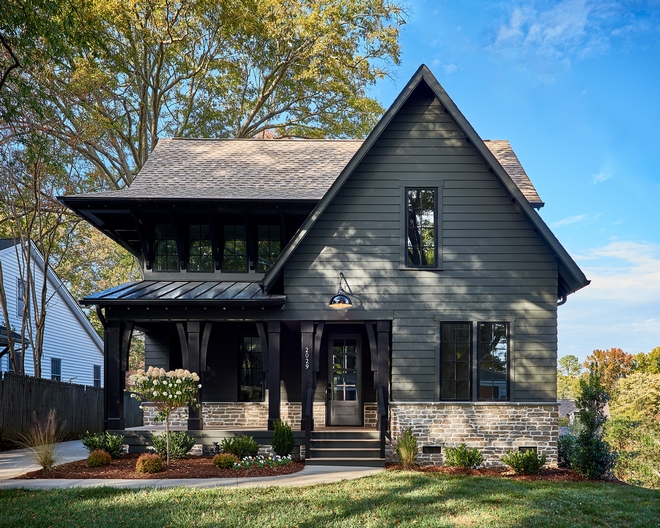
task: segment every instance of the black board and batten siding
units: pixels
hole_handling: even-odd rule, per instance
[[[393,401],[435,401],[438,397],[439,348],[439,321],[505,321],[511,324],[510,369],[511,401],[556,401],[557,310],[557,261],[514,203],[505,189],[478,154],[452,118],[424,85],[420,85],[406,102],[288,260],[284,271],[284,291],[287,295],[286,309],[321,320],[327,315],[327,302],[336,284],[338,272],[343,271],[354,293],[351,319],[363,312],[366,321],[376,313],[388,313],[392,319],[391,397]],[[413,270],[402,267],[403,190],[408,186],[424,186],[432,183],[439,188],[440,206],[439,270]]]

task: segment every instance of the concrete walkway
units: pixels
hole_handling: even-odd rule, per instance
[[[0,453],[0,489],[18,488],[35,489],[53,489],[81,487],[150,488],[162,488],[178,486],[185,486],[193,488],[211,488],[218,487],[241,488],[277,486],[303,486],[336,482],[347,479],[353,479],[377,473],[383,470],[379,468],[361,467],[308,466],[298,473],[274,477],[197,479],[80,479],[76,480],[62,479],[21,479],[9,480],[27,472],[39,469],[38,465],[34,463],[27,448]],[[87,458],[88,453],[80,441],[70,441],[56,445],[56,454],[60,456],[60,464]]]

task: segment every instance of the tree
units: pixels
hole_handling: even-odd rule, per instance
[[[269,131],[278,137],[363,137],[369,132],[382,112],[381,106],[365,94],[368,88],[388,73],[388,65],[399,62],[398,30],[405,21],[402,6],[383,0],[315,0],[308,2],[273,0],[109,0],[103,13],[103,48],[68,57],[64,68],[56,68],[34,80],[43,88],[44,131],[65,142],[95,167],[113,189],[129,185],[162,135],[252,138]]]
[[[618,379],[625,376],[631,372],[634,364],[634,356],[625,352],[621,349],[617,348],[613,348],[606,350],[594,350],[592,354],[586,358],[584,365],[589,371],[594,373],[600,378],[603,385],[609,394],[613,390],[614,386]]]
[[[660,347],[655,347],[652,351],[646,354],[642,352],[634,356],[634,363],[633,372],[641,372],[649,374],[660,374]]]
[[[612,415],[632,420],[649,421],[660,421],[660,374],[651,374],[643,372],[636,372],[624,378],[619,379],[616,384],[613,397],[610,406]]]
[[[557,376],[557,397],[560,399],[564,399],[575,400],[577,396],[579,389],[579,377],[568,376],[559,374]]]
[[[573,355],[566,355],[558,360],[558,368],[559,374],[566,376],[574,377],[578,377],[582,372],[582,368],[577,357]]]

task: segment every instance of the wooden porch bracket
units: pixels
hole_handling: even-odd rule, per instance
[[[176,323],[177,330],[179,335],[182,353],[182,360],[183,368],[199,374],[203,381],[206,364],[208,347],[212,323],[203,324],[197,321],[188,321],[184,328],[184,323]],[[188,430],[203,430],[203,425],[201,407],[196,409],[189,407]],[[202,389],[198,390],[197,399],[200,404],[202,401],[203,382],[202,380]]]

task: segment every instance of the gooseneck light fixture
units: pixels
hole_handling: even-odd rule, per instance
[[[339,275],[339,280],[337,294],[330,300],[329,307],[336,309],[347,309],[352,308],[352,302],[346,293],[342,286],[342,282],[351,294],[353,293],[343,273],[340,270]]]

